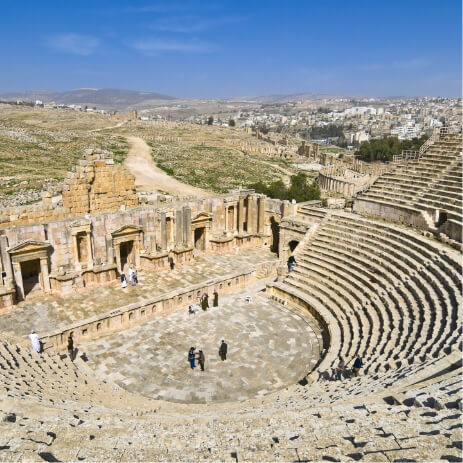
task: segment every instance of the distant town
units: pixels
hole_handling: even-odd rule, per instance
[[[444,98],[432,97],[410,98],[319,98],[279,102],[261,103],[251,100],[173,100],[147,109],[137,104],[137,109],[121,112],[90,105],[47,102],[38,99],[32,102],[21,100],[2,102],[11,104],[41,107],[48,109],[70,110],[92,112],[146,121],[155,120],[163,120],[178,121],[217,126],[229,126],[250,130],[255,130],[265,135],[270,132],[323,144],[330,144],[349,149],[358,148],[363,142],[387,136],[394,136],[401,140],[409,140],[430,134],[434,128],[444,125],[451,126],[460,124],[462,115],[461,98]]]

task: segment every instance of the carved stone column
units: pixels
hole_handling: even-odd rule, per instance
[[[265,231],[265,196],[260,196],[258,199],[258,218],[257,216],[258,221],[257,228],[257,232],[262,235]]]
[[[20,263],[18,262],[14,262],[13,265],[13,269],[15,284],[17,288],[18,298],[19,300],[23,300],[25,296],[24,293],[24,289],[22,276]]]
[[[134,249],[134,256],[135,260],[134,265],[135,263],[135,267],[138,271],[140,268],[141,263],[140,258],[140,239],[136,239],[138,240],[134,240],[134,245],[133,243]]]
[[[191,208],[189,207],[184,207],[183,210],[183,240],[184,246],[188,248],[189,247],[191,246],[192,233],[191,228]]]
[[[91,233],[89,232],[86,233],[87,247],[87,262],[88,268],[92,268],[93,266],[93,254],[91,238]]]
[[[115,246],[116,261],[117,269],[118,269],[121,274],[123,270],[121,264],[120,247],[120,243],[116,243]]]
[[[244,197],[240,197],[239,199],[238,212],[238,223],[237,225],[238,233],[242,233],[243,232],[244,212]]]
[[[6,281],[10,281],[13,279],[13,275],[11,262],[10,255],[7,251],[8,245],[8,240],[7,236],[3,235],[1,236],[0,237],[0,258],[2,259],[3,267],[3,271],[6,272]]]
[[[228,231],[228,206],[226,205],[224,205],[224,216],[225,214],[224,221],[224,230],[225,232]]]
[[[49,293],[51,289],[50,284],[49,274],[48,267],[48,258],[46,257],[41,257],[40,260],[40,264],[42,276],[43,285],[43,289],[45,293]]]
[[[248,196],[247,219],[246,218],[247,226],[247,232],[251,234],[256,232],[256,228],[257,220],[256,205],[256,201],[255,197],[250,195],[251,196]]]
[[[161,245],[162,251],[168,250],[167,249],[167,243],[166,224],[166,214],[167,213],[163,212],[161,214]]]
[[[181,210],[177,210],[175,214],[176,214],[176,226],[175,239],[175,243],[176,247],[181,247],[183,243],[183,226],[182,221],[183,215]]]
[[[106,258],[107,262],[106,263],[110,265],[114,264],[114,253],[113,242],[111,234],[107,234],[105,238],[106,242]]]
[[[78,253],[78,245],[77,232],[72,232],[72,254],[74,262],[74,267],[78,269],[80,269],[80,265]]]

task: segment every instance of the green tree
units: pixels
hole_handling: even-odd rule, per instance
[[[207,125],[213,125],[213,120],[214,122],[213,116],[210,116],[207,121]]]
[[[299,172],[298,174],[291,177],[291,182],[290,187],[288,191],[288,199],[292,200],[293,198],[297,202],[301,202],[320,199],[320,191],[319,187],[317,183],[313,181],[309,184],[307,176],[304,172]]]
[[[279,181],[272,182],[269,186],[266,193],[269,197],[283,200],[288,199],[288,190],[286,186],[282,180],[277,180]]]
[[[363,142],[355,153],[356,156],[361,160],[366,162],[381,161],[392,161],[394,155],[400,154],[404,150],[419,150],[420,146],[429,138],[425,135],[419,138],[416,137],[411,140],[405,140],[401,141],[396,137],[384,137],[380,139],[374,139],[368,142]]]
[[[228,124],[230,127],[235,127],[235,120],[233,119],[229,119]]]

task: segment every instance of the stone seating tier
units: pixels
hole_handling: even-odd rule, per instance
[[[431,215],[436,211],[445,211],[448,215],[447,219],[457,221],[450,223],[451,227],[446,227],[444,233],[450,233],[450,238],[459,241],[461,236],[461,232],[462,208],[462,147],[461,140],[456,137],[447,137],[433,144],[419,160],[396,166],[393,170],[380,177],[359,200],[353,207],[356,212],[376,215],[381,214],[385,215],[392,220],[413,224],[422,223],[424,228],[434,229],[433,218],[417,220],[421,210]]]
[[[413,363],[429,355],[435,358],[448,352],[461,341],[461,282],[459,276],[461,267],[455,255],[450,259],[429,241],[394,227],[382,225],[352,216],[332,214],[318,231],[315,238],[299,257],[298,264],[285,281],[285,285],[296,288],[326,305],[340,325],[342,351],[338,353],[345,358],[352,358],[359,354],[369,362],[369,369],[376,371],[387,366],[396,366],[398,362]]]

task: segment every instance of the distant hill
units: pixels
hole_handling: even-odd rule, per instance
[[[26,101],[42,100],[44,103],[53,101],[59,104],[72,104],[93,106],[100,107],[107,109],[127,109],[136,105],[148,104],[153,101],[168,100],[174,100],[174,97],[152,92],[145,92],[121,89],[104,89],[82,88],[73,90],[58,92],[46,90],[35,90],[20,92],[0,93],[0,100],[16,100],[20,99]]]
[[[340,95],[326,94],[304,93],[296,93],[294,94],[280,94],[257,96],[251,96],[235,97],[227,99],[229,101],[242,101],[258,103],[264,104],[281,103],[291,102],[301,100],[319,100],[336,97],[340,97]]]

